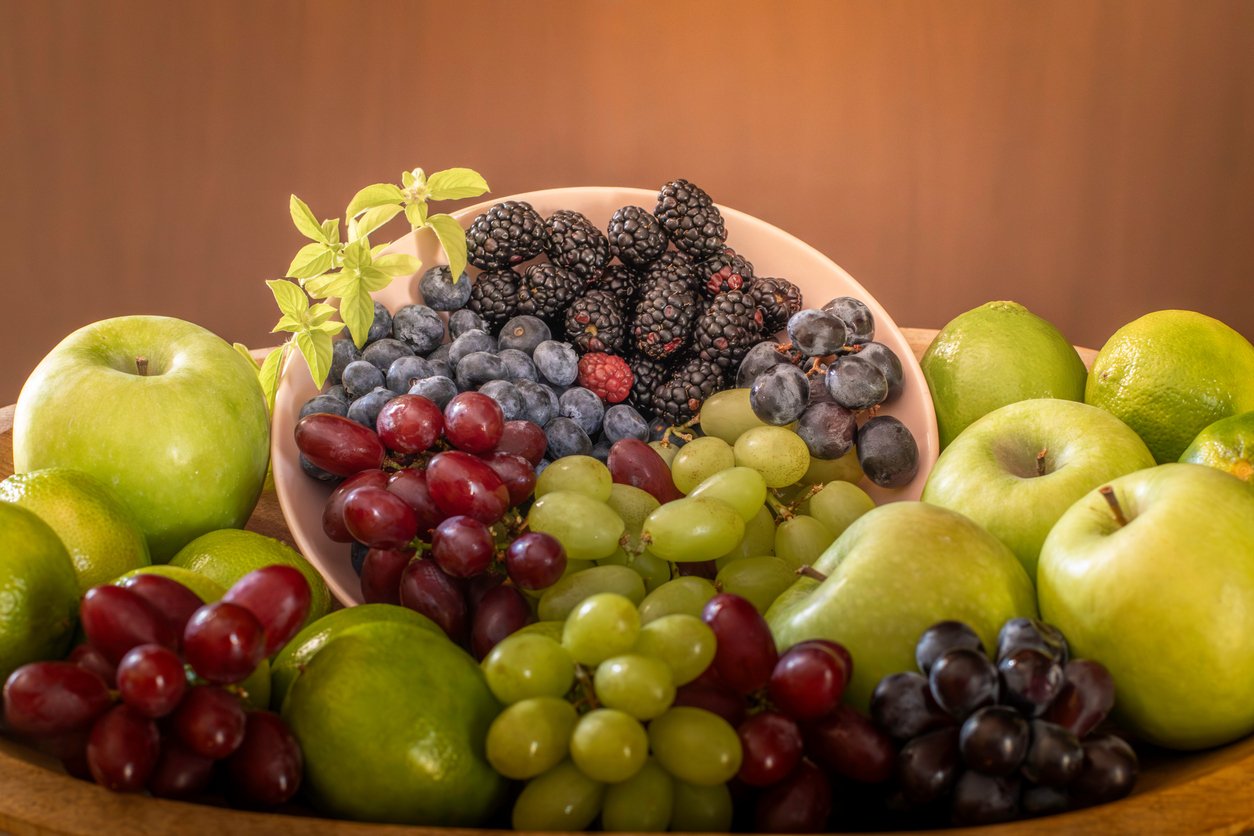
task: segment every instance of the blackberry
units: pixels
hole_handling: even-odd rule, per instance
[[[647,287],[665,279],[676,281],[682,281],[694,291],[699,283],[696,264],[691,257],[682,252],[673,250],[665,253],[656,261],[647,267],[643,273],[641,287]]]
[[[701,358],[717,363],[724,371],[737,368],[749,349],[762,338],[763,317],[752,295],[736,290],[730,290],[715,297],[709,307],[697,320],[695,326],[695,344]]]
[[[543,219],[529,203],[518,201],[504,201],[494,205],[474,219],[466,233],[468,261],[483,270],[492,270],[508,267],[525,261],[539,254],[543,246]]]
[[[658,259],[667,250],[668,238],[665,230],[656,216],[639,206],[626,206],[617,210],[610,219],[608,226],[609,251],[627,266],[642,267]]]
[[[748,291],[754,276],[754,269],[751,263],[730,248],[726,248],[721,252],[700,263],[697,268],[702,290],[709,298],[731,290]]]
[[[494,334],[513,315],[518,303],[518,288],[519,276],[511,269],[484,271],[474,279],[471,296],[467,308],[482,317]]]
[[[722,250],[726,239],[726,232],[722,216],[707,193],[688,181],[681,179],[669,182],[661,187],[654,213],[661,223],[676,248],[698,259],[711,257]]]
[[[688,344],[696,309],[697,299],[686,281],[664,277],[647,287],[637,306],[631,332],[636,350],[657,360],[673,357]]]
[[[654,392],[671,371],[669,365],[663,361],[653,359],[644,355],[629,357],[629,364],[632,370],[634,377],[630,399],[638,411],[649,417],[653,414],[652,400]]]
[[[632,269],[620,264],[612,264],[607,267],[593,284],[592,289],[609,291],[618,299],[624,311],[633,309],[638,296],[642,281],[640,275]]]
[[[724,377],[721,366],[697,356],[681,365],[657,387],[653,394],[653,409],[655,417],[674,425],[685,423],[698,413],[704,400],[721,388]]]
[[[756,277],[749,290],[763,314],[763,326],[767,335],[772,335],[784,328],[789,318],[802,308],[802,294],[798,287],[786,279],[769,277]]]
[[[587,284],[595,280],[610,261],[610,245],[606,236],[581,213],[571,210],[557,210],[543,223],[543,246],[551,262],[568,269]]]
[[[584,288],[584,282],[573,272],[553,263],[536,263],[527,268],[518,288],[517,312],[536,316],[542,319],[553,320],[559,317]]]
[[[566,338],[574,344],[580,353],[595,352],[617,353],[621,351],[625,335],[622,309],[618,299],[608,290],[590,290],[571,304],[565,315]]]

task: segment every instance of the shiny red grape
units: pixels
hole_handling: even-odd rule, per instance
[[[565,572],[567,561],[566,553],[560,542],[551,535],[543,532],[525,532],[513,540],[505,550],[504,565],[510,579],[520,588],[531,590],[545,589],[558,581]]]
[[[243,739],[245,727],[245,713],[238,697],[221,687],[210,685],[199,685],[191,688],[171,717],[169,725],[180,741],[194,754],[213,760],[224,758],[234,751]]]
[[[183,799],[194,798],[208,789],[213,777],[214,760],[192,753],[178,738],[166,735],[161,738],[160,753],[152,773],[147,782],[147,788],[152,795],[160,798]]]
[[[3,715],[8,728],[19,734],[42,738],[85,730],[113,704],[107,684],[99,675],[71,662],[52,661],[26,664],[11,672],[3,688]]]
[[[780,782],[790,774],[801,760],[803,752],[803,742],[800,730],[794,720],[777,711],[767,710],[758,713],[741,722],[737,728],[742,750],[742,764],[737,776],[745,784],[757,787],[768,786]]]
[[[467,578],[482,573],[492,564],[496,553],[495,539],[490,529],[482,522],[467,516],[452,516],[438,524],[433,532],[431,556],[449,576]]]
[[[350,476],[360,471],[381,468],[386,456],[386,451],[376,432],[348,418],[330,413],[314,413],[306,416],[297,423],[294,432],[297,447],[313,465],[336,476]]]
[[[505,583],[506,577],[496,572],[485,572],[467,579],[463,583],[464,594],[469,612],[474,612],[485,595]]]
[[[768,696],[778,709],[798,720],[816,719],[830,712],[840,703],[847,680],[843,657],[822,646],[812,645],[804,647],[792,647],[780,657],[771,674],[768,684]]]
[[[891,777],[895,756],[895,749],[890,738],[868,719],[847,705],[840,705],[833,713],[804,725],[803,730],[807,754],[820,765],[840,776],[864,783],[880,783]]]
[[[663,503],[683,497],[674,484],[669,467],[659,454],[646,443],[634,438],[625,438],[613,443],[608,454],[607,466],[615,483],[625,484],[644,490]]]
[[[778,660],[775,641],[768,625],[752,604],[741,596],[721,592],[709,600],[702,611],[702,619],[714,632],[718,644],[713,664],[723,681],[736,690],[748,694],[766,685]]]
[[[434,527],[447,516],[435,503],[431,496],[424,471],[416,468],[408,468],[393,473],[387,481],[386,489],[400,498],[414,511],[417,523],[418,537],[425,542],[430,542]]]
[[[766,789],[756,799],[754,811],[754,827],[758,832],[771,833],[822,833],[828,830],[827,823],[832,811],[832,797],[830,784],[823,772],[810,762],[803,760],[795,771],[784,780]]]
[[[749,706],[745,695],[725,685],[704,683],[699,679],[679,687],[672,706],[687,706],[704,709],[721,717],[734,727],[738,726],[745,718]]]
[[[526,598],[513,586],[501,585],[485,592],[479,601],[473,613],[470,640],[471,651],[477,659],[483,659],[497,643],[533,621],[534,617]]]
[[[143,789],[156,764],[159,753],[159,733],[155,722],[126,705],[118,705],[108,711],[95,722],[89,735],[86,752],[88,767],[96,783],[116,792],[135,792]]]
[[[466,452],[452,450],[436,454],[428,463],[426,473],[427,486],[434,502],[445,516],[467,515],[489,525],[499,520],[510,506],[509,492],[499,477],[485,462]]]
[[[444,426],[443,414],[434,402],[420,395],[402,394],[392,399],[381,408],[376,421],[376,429],[380,440],[388,450],[407,455],[421,453],[431,448],[440,436]]]
[[[496,448],[498,452],[512,453],[521,456],[535,466],[543,459],[547,448],[547,437],[540,426],[528,420],[511,420],[505,422],[500,440]]]
[[[504,414],[499,404],[490,396],[477,392],[463,392],[453,397],[444,408],[444,434],[449,443],[460,450],[478,454],[487,453],[495,449],[501,440],[505,423]]]
[[[183,645],[185,658],[198,675],[210,682],[218,684],[229,684],[243,681],[252,673],[264,657],[266,638],[262,624],[247,608],[224,601],[220,601],[204,606],[194,614],[185,631]]]
[[[1094,660],[1073,660],[1068,662],[1064,670],[1066,682],[1058,696],[1044,714],[1044,719],[1064,727],[1082,739],[1103,721],[1114,705],[1115,687],[1113,679],[1102,664]]]
[[[279,805],[291,799],[300,787],[303,771],[303,758],[299,743],[278,715],[264,711],[248,712],[244,737],[240,746],[224,761],[224,769],[231,797],[246,804],[267,807]]]
[[[332,541],[346,543],[353,542],[354,538],[344,522],[344,503],[347,496],[356,488],[367,486],[382,488],[388,486],[389,474],[379,468],[361,471],[347,478],[333,490],[323,508],[322,523],[324,532]]]
[[[131,649],[141,644],[155,643],[174,649],[178,647],[178,637],[169,621],[137,592],[123,587],[105,585],[88,589],[80,605],[80,623],[89,642],[98,649],[109,662],[116,664]]]
[[[345,525],[355,539],[371,548],[398,549],[408,546],[417,535],[418,521],[413,509],[399,497],[383,488],[364,486],[351,491],[346,497],[343,508]]]
[[[117,682],[119,694],[124,702],[144,716],[158,718],[168,715],[176,708],[187,690],[187,680],[183,663],[179,656],[167,648],[157,645],[148,644],[135,647],[125,655],[117,667]]]
[[[109,688],[116,688],[116,664],[109,662],[98,649],[87,643],[83,643],[76,646],[67,657],[68,661],[99,676]]]
[[[134,592],[142,598],[168,621],[177,639],[181,641],[181,636],[187,622],[195,611],[204,603],[199,596],[182,584],[170,578],[150,573],[139,573],[123,580],[119,585]]]
[[[532,464],[526,459],[519,455],[497,451],[484,456],[483,460],[498,475],[508,491],[510,506],[516,506],[526,501],[533,493],[537,477]]]
[[[370,549],[364,559],[360,578],[364,603],[400,604],[400,584],[402,573],[416,553],[413,549],[391,550]]]
[[[266,640],[263,655],[270,658],[299,631],[311,607],[311,593],[308,581],[299,570],[291,566],[275,564],[249,572],[233,584],[221,600],[242,606],[255,616],[265,631]]]
[[[424,558],[411,561],[402,572],[400,586],[400,601],[402,605],[430,618],[454,641],[459,643],[466,637],[468,616],[465,598],[461,586],[443,571],[434,560]]]
[[[852,655],[848,649],[840,643],[825,639],[809,639],[798,642],[794,647],[804,647],[815,646],[823,648],[836,655],[841,659],[845,675],[845,683],[846,687],[852,677],[854,666]]]

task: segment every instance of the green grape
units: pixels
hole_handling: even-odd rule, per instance
[[[649,738],[640,722],[625,712],[609,708],[597,708],[580,717],[574,728],[570,740],[571,759],[581,772],[593,780],[605,783],[616,783],[630,779],[643,767],[648,754]]]
[[[578,560],[568,559],[563,574],[564,577],[592,568],[598,564],[597,561],[580,559]]]
[[[521,633],[509,635],[493,647],[481,663],[487,684],[499,701],[508,705],[531,697],[548,696],[560,697],[570,689],[574,680],[574,662],[570,654],[559,642],[548,636],[533,632]]]
[[[639,574],[644,582],[646,592],[650,592],[671,579],[672,575],[672,567],[670,563],[662,560],[647,550],[633,556],[627,554],[621,547],[611,556],[598,561],[598,565],[611,565],[626,566]]]
[[[648,734],[651,749],[660,764],[678,780],[705,786],[725,783],[738,773],[743,758],[738,734],[726,720],[706,710],[687,706],[677,706],[650,722]]]
[[[658,617],[642,626],[633,652],[659,659],[666,663],[672,673],[672,680],[677,687],[694,680],[706,670],[714,659],[717,643],[713,630],[697,616],[684,613],[677,613]]]
[[[673,812],[674,782],[670,775],[653,760],[649,758],[638,772],[628,780],[607,787],[601,814],[602,829],[606,831],[646,833],[664,832],[670,823]]]
[[[639,720],[648,720],[659,715],[669,708],[675,697],[675,687],[671,670],[664,660],[636,653],[629,653],[607,659],[597,666],[594,677],[594,689],[598,699],[605,707],[620,710]]]
[[[876,506],[873,499],[859,487],[848,482],[840,481],[831,481],[802,505],[800,509],[802,513],[809,514],[825,525],[838,538],[853,521]]]
[[[711,581],[697,576],[681,576],[663,584],[646,596],[639,605],[641,623],[646,624],[661,617],[676,613],[683,613],[699,617],[705,605],[718,591]]]
[[[584,455],[570,455],[556,459],[542,471],[535,484],[534,495],[537,499],[544,495],[556,491],[570,491],[585,495],[601,502],[608,500],[613,482],[610,472],[605,464],[593,457]]]
[[[582,831],[592,824],[600,811],[605,793],[604,785],[587,777],[569,759],[528,782],[516,799],[512,813],[512,827],[520,831]]]
[[[670,467],[681,446],[668,441],[652,441],[648,443],[661,457],[668,467]]]
[[[627,652],[635,644],[640,628],[640,619],[635,602],[625,596],[613,593],[599,593],[584,599],[567,617],[561,644],[574,660],[585,665],[598,665],[606,659]]]
[[[776,527],[774,518],[768,507],[763,507],[753,518],[746,522],[745,532],[740,543],[726,554],[717,559],[716,565],[719,570],[729,563],[741,558],[774,554],[775,532]]]
[[[768,487],[780,488],[792,485],[804,475],[810,464],[809,452],[804,441],[793,431],[784,427],[764,426],[748,430],[739,437],[734,446],[735,465],[751,467],[761,473]]]
[[[722,592],[738,595],[750,601],[760,613],[764,613],[773,601],[797,580],[796,569],[783,559],[773,556],[755,556],[730,562],[721,568],[714,582]]]
[[[865,477],[857,457],[856,446],[847,453],[839,459],[822,459],[812,458],[809,466],[800,481],[805,485],[820,484],[825,484],[832,481],[843,481],[856,484]]]
[[[755,427],[766,426],[751,409],[749,397],[750,390],[744,387],[717,392],[705,400],[701,406],[699,427],[704,435],[718,437],[730,444],[734,444],[737,438],[746,431]],[[796,428],[796,421],[786,425],[791,429]]]
[[[646,596],[643,580],[639,574],[625,566],[605,565],[592,567],[564,577],[543,592],[537,607],[537,614],[542,621],[565,621],[568,615],[584,600],[597,593],[613,593],[624,596],[639,604]]]
[[[798,514],[780,523],[776,531],[775,552],[777,556],[793,566],[812,565],[835,539],[835,535],[824,525],[812,516]]]
[[[728,504],[719,500],[705,497],[695,498],[686,497],[660,505],[646,520],[642,529],[642,537],[652,552],[663,559],[675,562],[697,562],[716,559],[733,549],[744,535],[745,520]]]
[[[548,533],[558,539],[566,551],[568,558],[580,560],[597,560],[613,553],[624,530],[624,522],[605,503],[580,493],[562,490],[546,494],[535,501],[529,512],[527,522],[530,530]]]
[[[674,832],[706,832],[727,833],[731,828],[733,817],[733,800],[727,784],[718,784],[711,786],[702,786],[673,780],[673,810],[668,829]]]
[[[564,621],[552,620],[554,621],[537,621],[530,624],[526,625],[518,630],[513,635],[536,634],[542,635],[552,639],[556,642],[560,644],[561,637],[564,626]]]
[[[639,540],[640,531],[644,521],[660,504],[658,500],[646,491],[629,485],[614,483],[607,504],[624,522],[624,530],[627,537],[627,546],[634,550]]]
[[[575,708],[564,699],[555,697],[536,697],[517,702],[504,709],[495,719],[489,728],[486,739],[486,756],[492,767],[503,776],[513,779],[533,778],[554,767],[568,756],[570,739],[578,719]]]
[[[681,447],[671,463],[671,475],[676,487],[685,495],[706,478],[718,472],[734,466],[735,458],[731,445],[720,438],[707,436],[697,438]]]
[[[746,467],[732,467],[709,476],[687,494],[690,498],[707,497],[720,500],[729,505],[748,523],[764,506],[767,491],[764,479],[757,471]]]

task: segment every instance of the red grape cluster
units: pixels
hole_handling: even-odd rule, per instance
[[[1000,631],[995,662],[989,659],[977,634],[967,625],[954,621],[940,622],[924,632],[915,650],[919,671],[886,676],[873,691],[871,710],[873,720],[901,745],[894,771],[902,806],[944,812],[955,824],[980,824],[1010,820],[1023,815],[1040,815],[1116,800],[1132,791],[1138,769],[1136,754],[1122,738],[1109,734],[1090,734],[1106,717],[1114,702],[1114,680],[1097,661],[1070,659],[1066,640],[1055,627],[1034,619],[1018,618],[1008,621]]]
[[[853,659],[842,645],[822,639],[804,641],[779,654],[767,623],[747,599],[725,593],[714,596],[706,605],[701,616],[714,633],[718,644],[713,663],[700,678],[678,689],[674,704],[700,707],[720,715],[736,728],[742,747],[742,765],[737,777],[740,791],[751,798],[754,829],[760,832],[826,832],[833,807],[833,784],[841,780],[873,785],[889,779],[895,753],[891,740],[866,717],[840,702],[852,672]]]
[[[307,581],[296,568],[274,564],[243,576],[219,602],[207,604],[179,582],[153,574],[136,574],[120,584],[90,588],[80,604],[80,621],[87,640],[70,654],[69,660],[30,663],[12,672],[3,689],[4,717],[10,731],[28,738],[61,759],[69,772],[121,793],[146,790],[159,797],[188,798],[205,792],[218,772],[229,797],[243,805],[272,806],[288,801],[300,786],[303,765],[299,745],[282,720],[271,712],[244,708],[239,685],[298,631],[309,610],[311,595]]]

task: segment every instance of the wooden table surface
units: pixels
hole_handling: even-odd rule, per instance
[[[454,832],[482,834],[494,831],[457,831],[434,828],[390,826],[250,812],[115,793],[65,775],[56,762],[8,740],[0,739],[0,831],[24,836],[28,834],[211,834],[229,833],[233,836],[313,834],[317,836],[445,836]],[[1145,753],[1142,774],[1135,793],[1122,801],[1082,811],[999,826],[942,831],[951,834],[1011,836],[1018,834],[1047,834],[1242,833],[1254,831],[1254,736],[1223,748],[1195,754]],[[274,492],[265,493],[247,527],[291,542]],[[7,477],[13,470],[11,435],[13,407],[0,407],[0,478]],[[917,356],[923,352],[935,331],[903,328]],[[1093,352],[1081,349],[1087,366]]]

